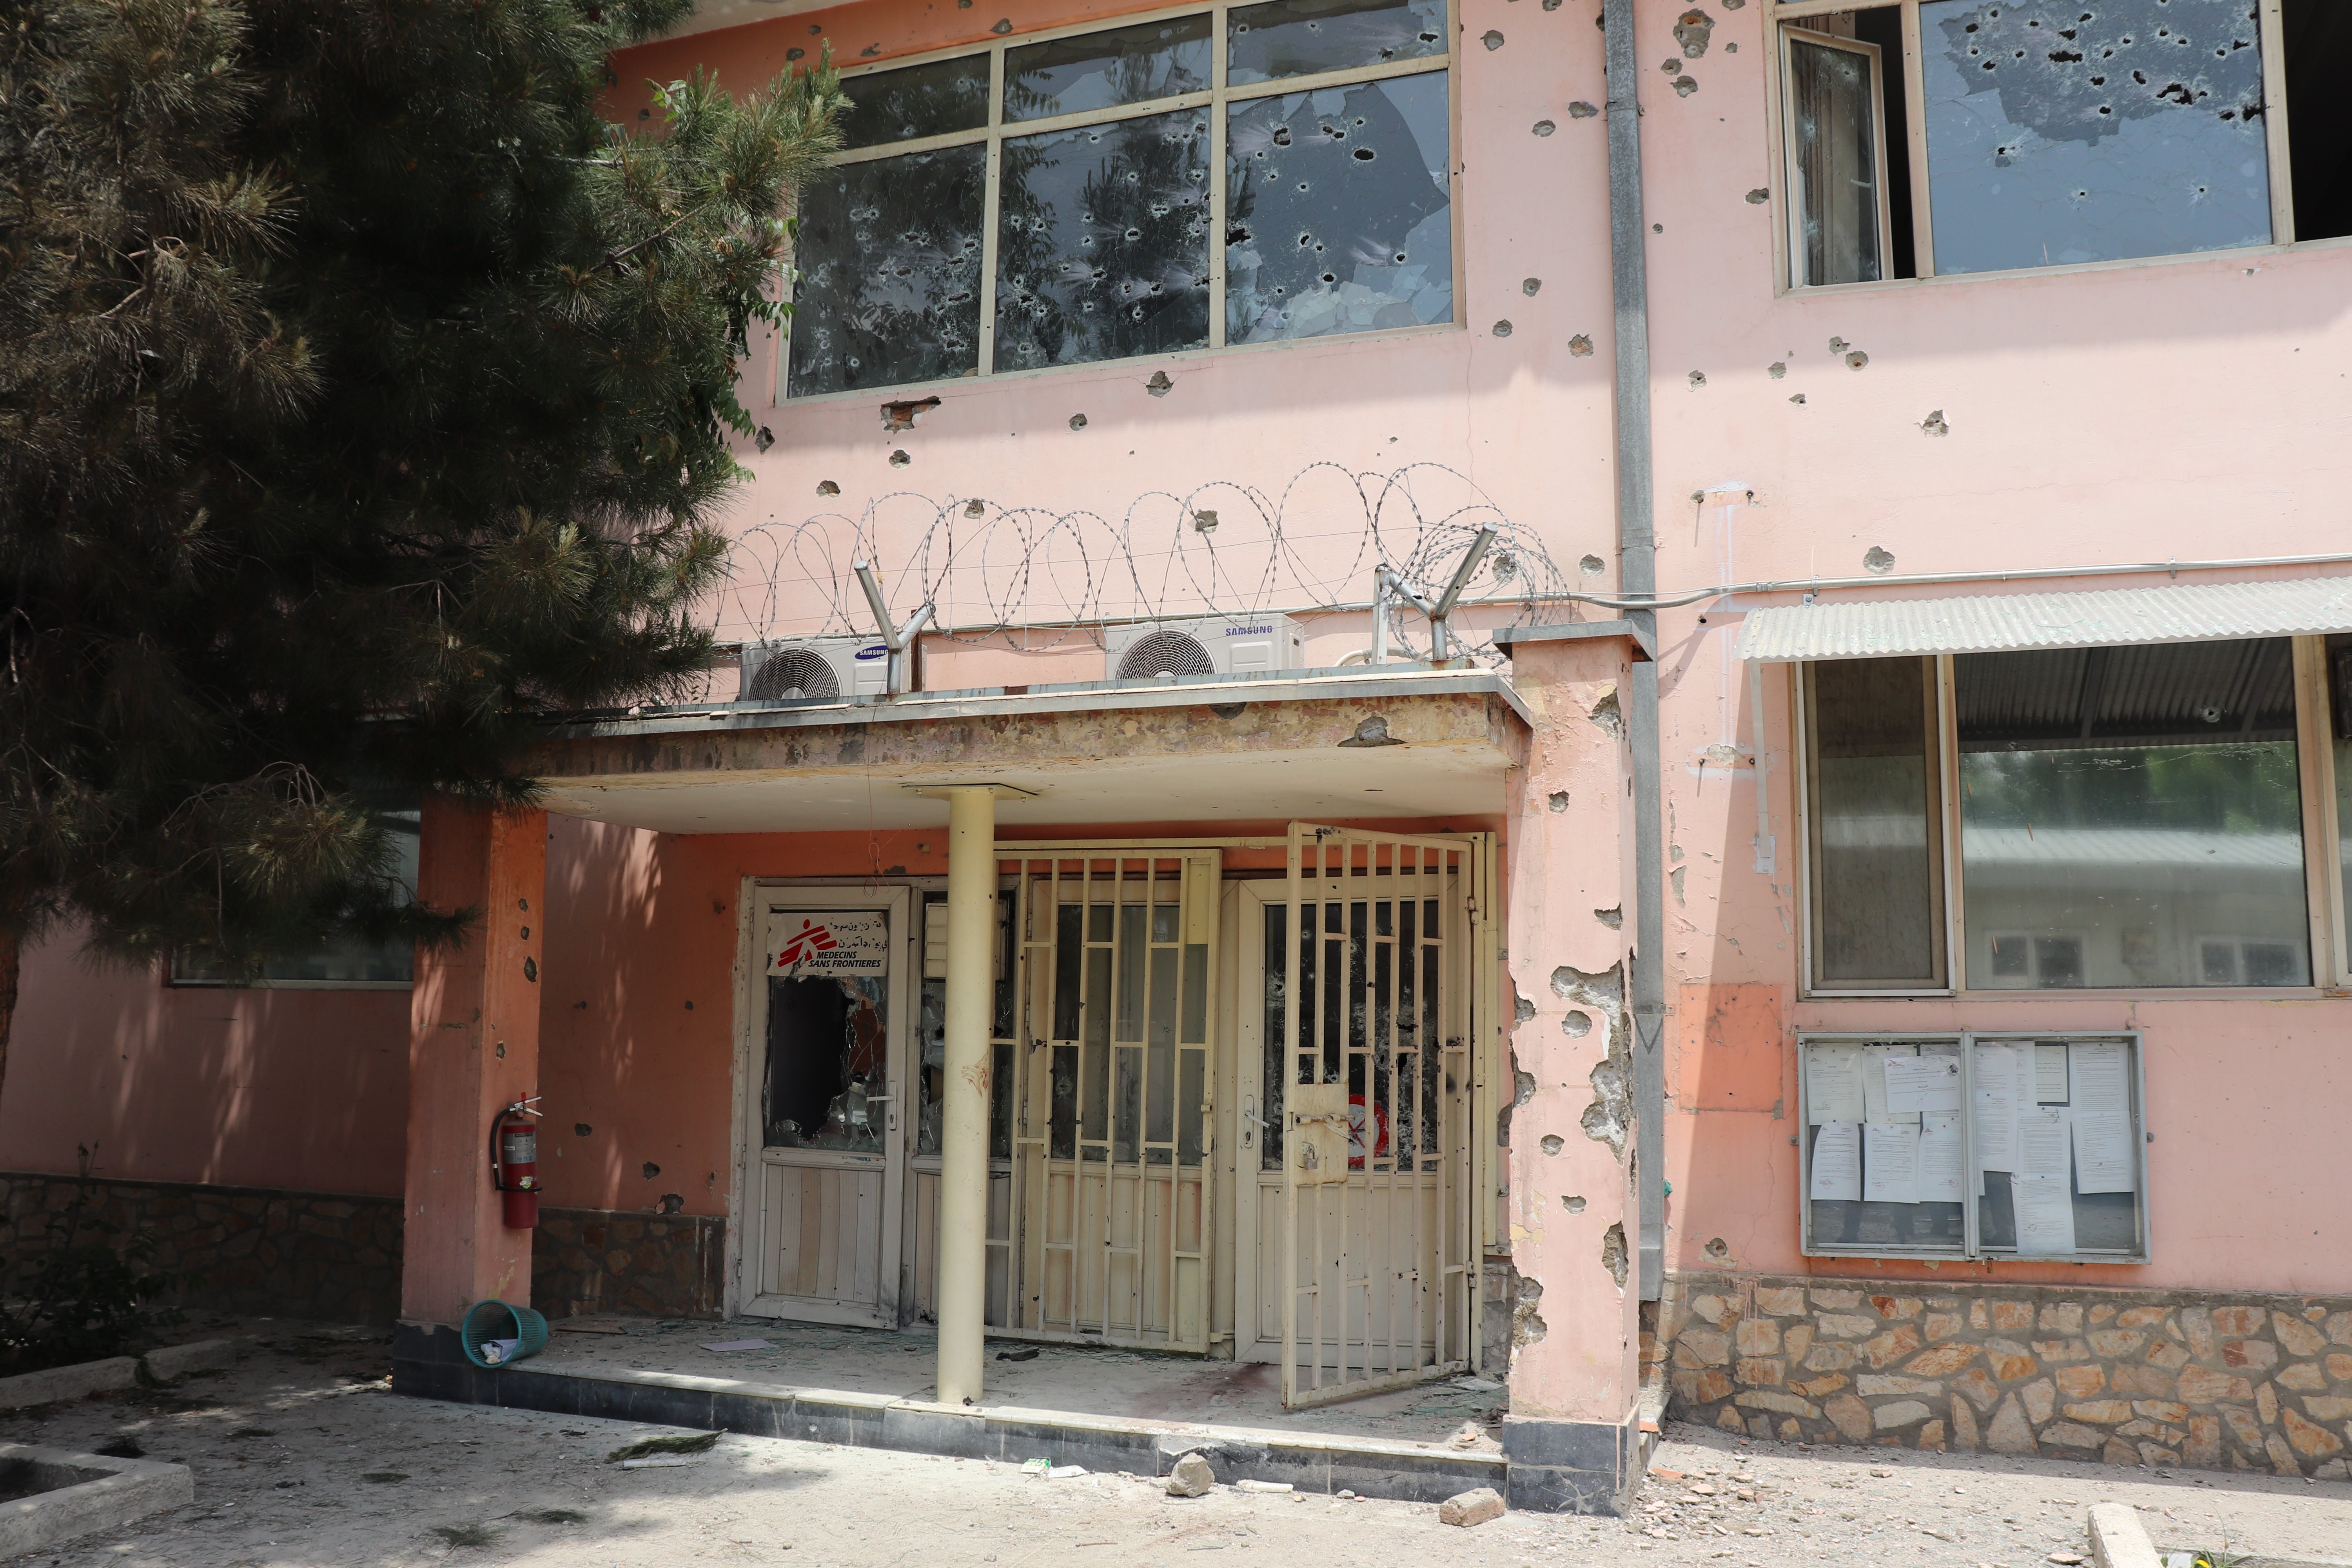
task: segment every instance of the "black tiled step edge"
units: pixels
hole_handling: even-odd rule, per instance
[[[1224,1483],[1248,1479],[1290,1483],[1300,1491],[1434,1503],[1474,1487],[1507,1488],[1508,1468],[1504,1456],[1364,1436],[1195,1425],[1013,1407],[959,1408],[893,1397],[631,1369],[520,1365],[495,1371],[476,1368],[457,1354],[455,1333],[403,1324],[396,1333],[393,1386],[396,1394],[456,1402],[756,1436],[1018,1463],[1037,1458],[1101,1472],[1165,1475],[1186,1452],[1201,1451]]]

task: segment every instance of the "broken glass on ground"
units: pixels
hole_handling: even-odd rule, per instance
[[[982,128],[988,123],[989,57],[982,53],[849,78],[841,84],[852,105],[839,119],[847,150]]]
[[[985,144],[972,144],[832,167],[807,182],[802,195],[791,335],[789,394],[798,396],[976,374],[978,365]]]
[[[1206,13],[1171,21],[1099,31],[1006,51],[1004,119],[1008,123],[1089,111],[1207,89],[1211,70],[1211,18]]]
[[[2065,4],[1930,0],[1921,6],[1925,107],[1936,271],[1956,273],[2126,258],[2263,244],[2271,239],[2261,55],[2253,0],[2077,0]]]
[[[1231,107],[1228,131],[1227,340],[1238,343],[1412,326],[1452,320],[1454,308],[1445,76],[1431,73],[1257,100]]]
[[[1447,48],[1448,29],[1444,0],[1272,0],[1266,4],[1238,7],[1229,13],[1228,82],[1241,85],[1444,54]]]
[[[994,363],[997,372],[1092,362],[1205,346],[1209,335],[1208,110],[1193,110],[1004,141],[1003,153]]]

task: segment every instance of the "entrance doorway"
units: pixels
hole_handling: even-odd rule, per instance
[[[761,890],[751,1079],[745,1087],[754,1229],[744,1257],[746,1313],[856,1325],[898,1327],[906,1140],[902,1135],[907,1026],[915,953],[908,889],[873,892]]]

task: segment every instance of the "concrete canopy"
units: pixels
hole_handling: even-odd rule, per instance
[[[1180,684],[1131,683],[1040,693],[945,692],[852,703],[721,704],[568,724],[553,731],[530,759],[554,813],[667,833],[803,832],[924,826],[940,811],[917,787],[991,782],[1034,793],[998,804],[1002,826],[1454,815],[1501,810],[1507,769],[1523,759],[1529,731],[1528,709],[1495,671],[1415,669],[1213,679]]]

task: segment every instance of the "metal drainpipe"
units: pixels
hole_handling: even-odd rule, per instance
[[[1656,580],[1645,256],[1633,0],[1603,0],[1614,342],[1619,588],[1627,598],[1654,595]],[[1664,870],[1658,670],[1654,660],[1633,662],[1624,712],[1633,784],[1636,928],[1631,978],[1639,1236],[1639,1299],[1654,1301],[1661,1294],[1664,1244]],[[1656,645],[1654,610],[1632,609],[1625,616]]]

